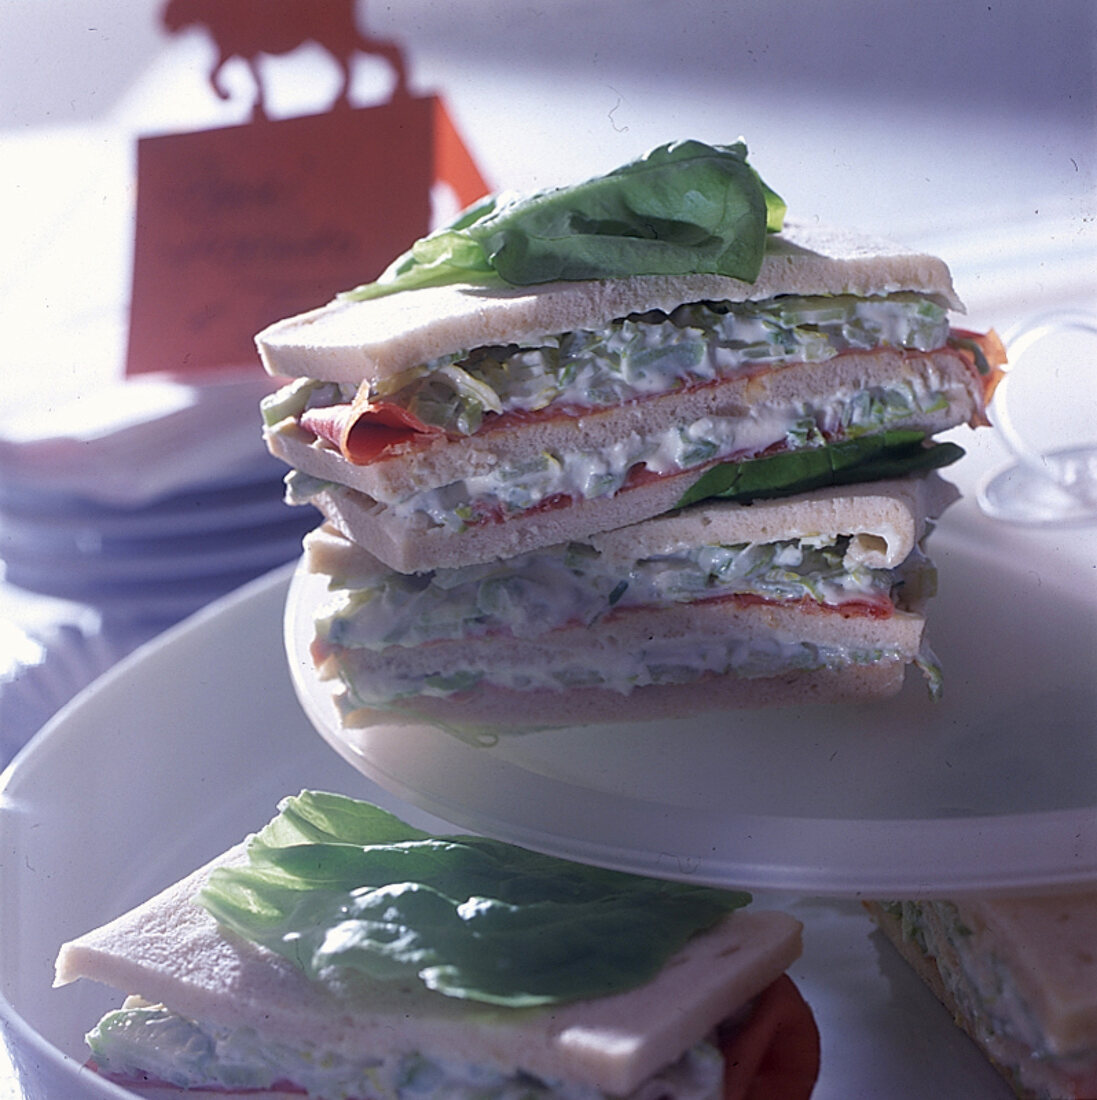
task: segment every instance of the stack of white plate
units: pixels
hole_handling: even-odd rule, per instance
[[[198,384],[161,377],[130,380],[62,404],[0,415],[0,758],[0,762],[62,704],[120,657],[169,626],[247,582],[299,556],[302,536],[319,521],[313,509],[287,506],[282,499],[285,466],[267,454],[261,438],[259,401],[271,382],[251,371]]]
[[[46,492],[27,483],[0,480],[0,553],[7,583],[29,591],[83,603],[101,611],[107,618],[151,622],[173,622],[250,579],[298,556],[303,534],[318,519],[311,510],[289,507],[282,500],[282,477],[286,469],[272,459],[266,464],[214,483],[196,485],[140,506],[118,505],[76,495]]]

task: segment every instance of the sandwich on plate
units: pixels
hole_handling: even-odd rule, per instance
[[[471,565],[513,556],[634,524],[714,495],[771,495],[855,480],[885,460],[893,470],[934,464],[932,435],[962,424],[980,425],[1004,355],[996,337],[952,329],[949,312],[961,307],[943,261],[876,239],[786,218],[784,204],[748,164],[745,145],[668,144],[600,178],[532,196],[491,196],[416,245],[375,282],[349,291],[323,307],[272,325],[256,337],[266,370],[291,380],[263,404],[268,448],[290,465],[289,500],[316,505],[329,523],[392,568],[407,573]]]
[[[411,575],[396,571],[328,525],[306,536],[306,566],[326,582],[326,599],[316,598],[312,659],[321,677],[332,681],[343,725],[358,726],[397,716],[422,718],[451,729],[477,731],[678,716],[726,707],[879,698],[898,692],[909,664],[919,665],[936,691],[941,671],[926,640],[924,605],[935,589],[935,571],[922,546],[933,520],[958,494],[948,482],[931,473],[754,502],[708,501],[657,518],[502,560]]]
[[[96,1071],[141,1095],[302,1097],[318,1100],[536,1100],[617,1097],[694,1100],[745,1097],[758,1079],[787,1100],[808,1098],[818,1070],[818,1035],[810,1011],[784,970],[800,955],[800,924],[785,913],[750,911],[748,895],[582,866],[483,838],[427,835],[363,801],[307,790],[282,802],[278,816],[250,839],[134,910],[62,947],[56,965],[57,984],[92,978],[129,994],[121,1008],[106,1014],[86,1036]]]
[[[1019,1097],[1053,1100],[1090,1100],[1097,1095],[1097,892],[1029,897],[976,897],[945,901],[872,902],[866,906],[878,926],[1010,1084]]]

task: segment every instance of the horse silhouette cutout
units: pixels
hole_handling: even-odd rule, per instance
[[[356,17],[356,0],[169,0],[161,17],[167,30],[174,34],[197,25],[205,28],[214,42],[218,56],[209,73],[209,82],[217,97],[228,100],[231,95],[221,82],[222,70],[229,60],[240,58],[248,65],[256,88],[253,119],[267,118],[264,84],[258,65],[258,55],[284,55],[311,41],[325,49],[340,67],[341,85],[332,107],[348,106],[352,63],[359,52],[380,57],[390,64],[395,76],[394,97],[407,95],[407,79],[403,51],[392,41],[372,37],[362,30]]]

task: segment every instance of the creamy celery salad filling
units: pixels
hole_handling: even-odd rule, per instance
[[[911,660],[912,656],[896,646],[855,647],[814,643],[793,638],[716,636],[709,634],[660,639],[630,648],[619,646],[599,652],[597,666],[592,665],[591,654],[573,654],[561,649],[537,651],[536,659],[512,664],[479,664],[471,661],[438,672],[400,666],[383,660],[370,664],[355,660],[355,650],[338,650],[334,657],[347,692],[338,699],[339,708],[348,715],[361,707],[384,707],[405,698],[420,696],[445,697],[483,685],[515,691],[554,690],[595,687],[626,695],[641,686],[693,684],[710,676],[735,675],[746,679],[767,678],[788,673]]]
[[[822,537],[766,542],[690,546],[631,562],[609,559],[587,544],[574,543],[524,555],[516,559],[410,575],[372,564],[348,546],[341,562],[328,556],[332,595],[317,622],[317,637],[336,646],[375,649],[504,632],[523,639],[573,624],[591,624],[614,609],[667,606],[741,593],[776,601],[811,600],[834,607],[855,601],[889,609],[895,595],[912,604],[932,594],[935,571],[919,549],[897,568],[872,568],[850,557],[848,536]]]
[[[604,330],[574,332],[544,339],[537,347],[482,348],[429,363],[378,391],[374,398],[405,407],[426,424],[456,436],[474,434],[486,413],[531,412],[552,406],[579,409],[601,408],[761,368],[829,359],[845,351],[885,346],[926,352],[944,346],[950,336],[946,309],[933,299],[907,293],[871,298],[849,296],[779,297],[760,303],[691,304],[669,314],[648,314],[617,321]],[[544,453],[517,463],[503,463],[491,473],[386,501],[399,514],[457,531],[490,515],[520,513],[554,497],[588,499],[617,493],[638,465],[658,475],[689,469],[732,455],[760,453],[778,444],[794,449],[815,446],[828,438],[860,436],[948,406],[954,396],[942,378],[909,377],[879,387],[835,393],[827,402],[759,402],[746,417],[704,417],[689,425],[630,435],[596,454],[581,452]],[[269,432],[288,431],[306,410],[349,402],[358,387],[301,379],[265,401],[264,418]],[[288,480],[290,500],[303,504],[325,485],[296,471]]]
[[[823,646],[794,638],[697,635],[653,640],[649,644],[606,648],[593,668],[588,655],[576,657],[566,648],[548,646],[526,660],[483,666],[475,657],[442,670],[384,655],[387,649],[426,646],[432,642],[506,634],[520,645],[567,626],[589,625],[611,613],[709,600],[736,593],[779,602],[810,600],[835,607],[859,602],[889,614],[896,603],[913,607],[934,594],[936,571],[919,546],[897,568],[869,567],[849,554],[849,536],[821,537],[768,542],[690,546],[630,562],[613,559],[582,543],[557,546],[513,559],[421,574],[402,574],[371,560],[340,539],[328,540],[321,567],[330,577],[330,597],[316,619],[317,653],[331,654],[347,691],[340,704],[347,712],[416,695],[444,696],[484,685],[523,690],[598,686],[626,693],[645,685],[693,682],[709,675],[770,676],[786,672],[911,658],[899,651]],[[918,659],[932,680],[936,662],[928,651]]]
[[[686,426],[675,426],[653,434],[632,433],[611,446],[597,451],[543,452],[519,462],[501,463],[489,474],[467,478],[387,502],[396,516],[457,532],[497,515],[520,514],[555,498],[590,499],[613,495],[625,486],[634,468],[641,465],[658,476],[698,467],[739,454],[756,455],[780,444],[792,451],[819,446],[832,438],[854,438],[906,422],[913,416],[947,408],[951,396],[943,379],[929,382],[919,377],[872,389],[850,389],[822,405],[808,403],[757,403],[747,417],[704,417]],[[287,501],[301,505],[333,485],[294,469],[286,478]]]
[[[291,1044],[263,1040],[251,1028],[228,1028],[189,1019],[132,997],[123,1008],[107,1014],[86,1038],[100,1070],[122,1078],[146,1074],[181,1088],[263,1089],[286,1081],[329,1100],[416,1100],[427,1096],[447,1100],[602,1100],[604,1094],[596,1088],[560,1081],[544,1081],[526,1073],[512,1073],[488,1065],[454,1062],[410,1052],[385,1058],[352,1059],[321,1050],[309,1043]],[[655,1074],[630,1095],[628,1100],[718,1100],[722,1090],[723,1058],[710,1043],[698,1043],[676,1063]]]
[[[484,347],[439,358],[377,386],[374,396],[409,410],[423,422],[454,435],[471,435],[479,429],[485,413],[538,411],[554,404],[581,409],[614,406],[635,398],[664,393],[761,366],[826,360],[845,351],[886,346],[924,351],[943,347],[950,335],[946,308],[930,298],[904,292],[881,297],[829,296],[781,296],[758,303],[688,304],[667,315],[658,312],[624,318],[598,331],[582,330],[544,338],[535,346]],[[301,379],[266,400],[266,417],[270,426],[312,408],[351,401],[358,386]]]

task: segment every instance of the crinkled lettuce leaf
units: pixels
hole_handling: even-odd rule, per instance
[[[559,280],[581,280],[645,275],[722,274],[753,283],[761,267],[767,233],[780,231],[787,207],[748,163],[745,143],[713,146],[689,140],[666,144],[605,175],[581,183],[524,196],[488,196],[461,214],[452,224],[420,240],[376,281],[347,292],[342,297],[361,300],[421,287],[456,283],[534,285]]]
[[[894,478],[941,468],[958,460],[965,453],[958,444],[928,440],[925,433],[915,430],[892,430],[852,438],[811,448],[784,452],[744,461],[723,463],[710,468],[685,492],[676,507],[683,507],[713,498],[744,502],[808,492],[829,486]]]
[[[332,794],[306,791],[281,803],[279,815],[249,841],[247,865],[217,868],[196,900],[225,927],[288,958],[316,980],[335,967],[358,971],[377,981],[418,982],[446,996],[512,1007],[540,1005],[605,995],[641,985],[655,976],[666,960],[693,935],[751,900],[748,894],[653,879],[573,863],[489,839],[467,836],[430,836],[367,803]]]

